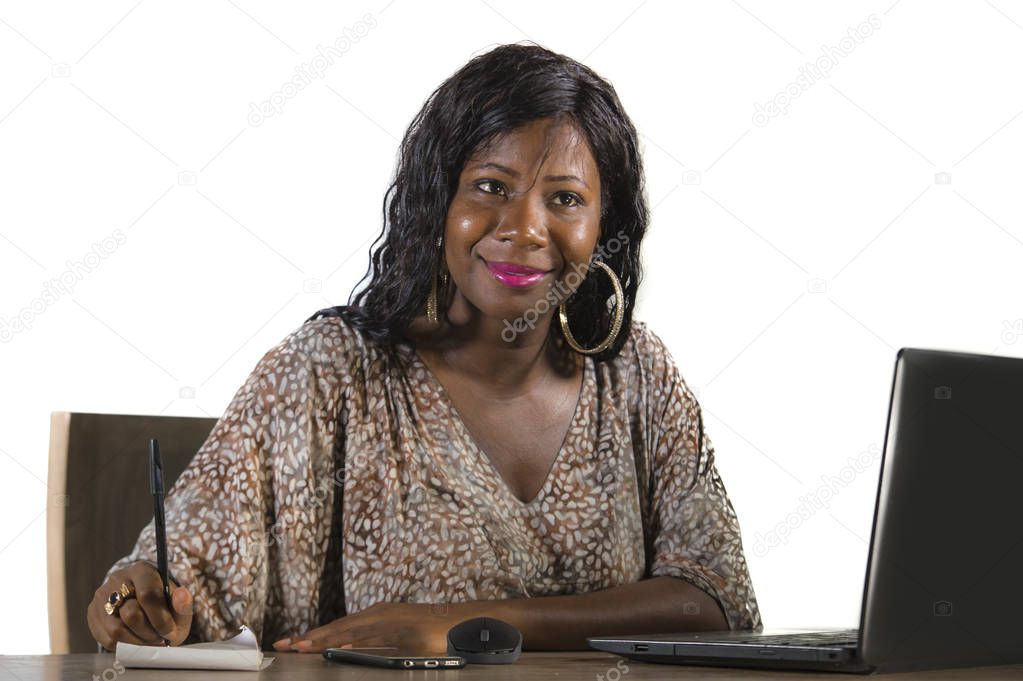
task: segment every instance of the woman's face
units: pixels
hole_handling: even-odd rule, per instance
[[[556,305],[536,304],[560,282],[559,303],[573,291],[564,280],[572,270],[578,273],[568,280],[576,283],[584,275],[600,234],[600,181],[598,168],[582,133],[569,123],[547,118],[531,122],[497,139],[490,147],[467,160],[460,174],[457,190],[448,208],[445,229],[445,257],[456,291],[449,314],[452,319],[467,314],[466,302],[486,316],[513,323],[532,307],[539,320],[549,319]]]

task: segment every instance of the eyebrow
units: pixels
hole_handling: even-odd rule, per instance
[[[517,178],[521,176],[520,173],[506,166],[493,162],[475,163],[472,167],[480,169],[492,168],[503,172],[513,177]],[[566,181],[573,180],[578,182],[588,189],[590,189],[589,185],[582,179],[574,175],[548,175],[543,178],[546,181]]]

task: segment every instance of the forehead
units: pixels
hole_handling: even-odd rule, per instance
[[[467,161],[466,168],[486,162],[496,162],[520,170],[534,169],[539,165],[561,168],[596,178],[598,169],[584,134],[570,121],[550,119],[540,119],[495,136],[488,144],[477,149]]]

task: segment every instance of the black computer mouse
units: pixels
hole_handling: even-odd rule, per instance
[[[493,617],[477,617],[462,622],[450,628],[447,638],[447,654],[465,658],[468,663],[496,664],[516,662],[521,653],[522,635],[514,626]]]

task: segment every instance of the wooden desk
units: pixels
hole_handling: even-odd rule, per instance
[[[921,679],[944,681],[1023,679],[1023,665],[946,670],[871,676],[829,673],[765,671],[666,665],[636,662],[601,652],[580,652],[563,653],[525,652],[516,663],[509,665],[468,665],[460,670],[392,670],[327,662],[320,654],[275,653],[276,661],[264,672],[193,671],[130,669],[119,672],[113,668],[113,654],[86,654],[31,656],[0,656],[0,681],[60,681],[100,679],[104,681],[171,681],[197,679],[217,681],[268,681],[277,679],[351,681],[363,680],[446,681],[536,679],[566,681],[636,681],[652,679],[706,679],[746,681],[754,679],[785,679],[845,681],[860,678],[888,678],[906,681]]]

